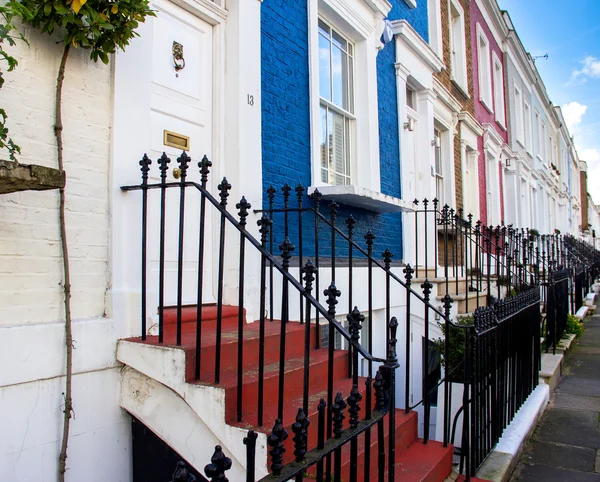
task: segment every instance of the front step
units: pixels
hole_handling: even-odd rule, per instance
[[[212,436],[217,435],[219,444],[238,461],[233,464],[243,470],[245,460],[242,439],[248,428],[260,433],[262,449],[257,451],[257,465],[259,469],[269,463],[265,455],[265,436],[269,434],[277,416],[279,373],[280,322],[265,322],[265,360],[263,425],[258,427],[258,371],[259,323],[244,324],[242,371],[242,389],[241,422],[237,418],[238,307],[223,307],[221,359],[221,376],[218,384],[214,383],[216,328],[216,306],[204,306],[202,310],[202,332],[200,381],[195,380],[196,307],[185,307],[182,311],[182,346],[176,347],[176,309],[165,309],[164,343],[159,345],[157,336],[148,336],[144,342],[139,338],[121,341],[118,350],[119,360],[163,384],[168,389],[196,412],[198,431],[209,430]],[[397,473],[405,470],[418,475],[406,480],[442,482],[451,469],[451,446],[440,451],[437,442],[429,442],[423,450],[429,455],[422,461],[420,468],[414,465],[414,447],[423,445],[417,439],[417,413],[396,410],[396,447]],[[290,435],[285,443],[284,463],[292,462],[294,456],[293,434],[290,428],[302,403],[304,368],[304,347],[305,325],[290,321],[286,327],[286,352],[283,424]],[[312,348],[310,354],[310,380],[308,450],[317,446],[318,404],[320,399],[327,397],[328,350]],[[352,381],[348,376],[348,352],[336,349],[333,367],[334,393],[341,392],[345,398],[351,393]],[[358,436],[359,481],[364,479],[364,451],[369,450],[372,472],[377,470],[377,425],[371,429],[371,447],[365,447],[365,435]],[[139,377],[128,376],[126,391],[138,398],[121,404],[135,416],[144,411],[138,399],[140,391],[134,388]],[[350,443],[342,448],[342,480],[349,480],[350,462]],[[163,421],[157,433],[177,450],[176,434],[166,434],[167,427]],[[387,459],[389,420],[388,416],[384,420],[384,437]],[[363,393],[362,414],[365,407],[365,378],[359,378],[359,390]],[[209,460],[187,460],[200,471]],[[205,392],[205,402],[198,403],[195,387]],[[169,373],[176,371],[181,382],[169,382]],[[311,332],[311,347],[316,335],[316,328],[313,324]],[[152,429],[152,419],[142,416],[143,421]],[[152,358],[151,353],[160,354],[160,361]],[[142,350],[139,355],[132,355],[137,347]],[[431,478],[444,471],[443,477]],[[347,413],[344,427],[349,426]],[[152,402],[146,398],[142,405]],[[446,450],[449,456],[440,456]],[[169,353],[173,359],[169,364]]]

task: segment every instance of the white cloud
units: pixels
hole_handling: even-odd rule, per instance
[[[571,82],[580,79],[583,83],[588,77],[595,78],[600,78],[600,59],[596,58],[592,56],[587,56],[581,61],[582,67],[580,70],[576,70],[572,72],[571,78]]]
[[[582,119],[588,108],[588,107],[575,101],[569,103],[562,106],[562,113],[570,133],[572,135],[576,132],[578,127],[581,123]]]

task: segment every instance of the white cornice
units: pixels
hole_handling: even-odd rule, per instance
[[[482,125],[484,132],[484,142],[492,141],[494,145],[498,147],[498,148],[502,147],[504,142],[502,138],[496,131],[492,125],[488,123]]]
[[[383,17],[387,17],[388,13],[391,11],[392,7],[391,3],[387,0],[363,0],[365,4],[369,7],[376,13],[382,13]]]
[[[392,22],[393,32],[397,39],[398,39],[404,43],[424,62],[428,65],[433,72],[439,72],[446,67],[436,54],[431,48],[406,20],[398,20]]]
[[[505,43],[508,48],[505,48],[505,52],[509,55],[526,84],[532,85],[537,81],[534,73],[533,73],[531,64],[529,61],[529,56],[522,45],[517,33],[513,30],[511,30]]]
[[[476,120],[470,113],[462,111],[458,115],[458,120],[463,123],[474,132],[477,137],[482,136],[484,131],[480,124]]]
[[[500,45],[502,45],[508,33],[508,29],[495,0],[474,0],[481,13],[496,42]]]
[[[452,95],[439,81],[439,80],[433,77],[433,89],[438,98],[445,104],[454,112],[458,114],[462,111],[462,106]]]

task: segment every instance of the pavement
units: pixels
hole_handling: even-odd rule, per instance
[[[510,480],[524,482],[600,482],[600,315],[587,318],[585,322],[585,332],[570,351],[563,367],[563,375],[545,412],[535,429],[523,452]]]

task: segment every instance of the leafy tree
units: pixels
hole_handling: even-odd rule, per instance
[[[7,63],[6,71],[11,72],[17,67],[18,61],[4,49],[5,45],[14,46],[18,40],[26,41],[22,34],[16,32],[16,27],[13,22],[13,18],[18,14],[24,18],[29,18],[29,11],[16,2],[11,1],[4,5],[0,6],[0,59]],[[20,148],[9,135],[9,131],[6,125],[6,121],[8,117],[4,108],[0,108],[0,149],[7,149],[9,156],[12,161],[16,161],[16,155],[21,153]],[[4,72],[0,69],[0,89],[5,83]]]
[[[54,128],[57,145],[57,155],[58,169],[64,172],[63,149],[62,94],[66,64],[71,48],[81,48],[89,50],[90,58],[95,62],[99,60],[108,65],[111,55],[119,49],[125,49],[133,38],[138,35],[135,30],[149,16],[155,16],[147,0],[13,0],[7,5],[12,15],[19,15],[24,22],[41,31],[62,39],[63,53],[58,70],[55,99],[55,124]],[[61,244],[63,258],[66,349],[66,378],[63,435],[59,460],[59,481],[64,482],[65,478],[68,440],[71,416],[73,411],[72,394],[72,358],[73,346],[70,299],[71,295],[70,274],[65,213],[65,188],[60,188],[59,204]]]

